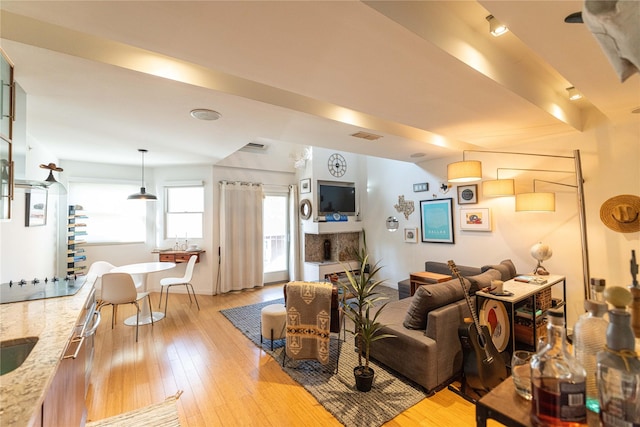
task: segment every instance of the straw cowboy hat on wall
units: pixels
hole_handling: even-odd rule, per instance
[[[633,195],[619,195],[609,199],[602,204],[600,211],[600,217],[603,223],[609,228],[614,231],[624,233],[631,233],[640,231],[640,197]]]

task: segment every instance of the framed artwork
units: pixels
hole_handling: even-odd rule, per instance
[[[466,204],[473,204],[478,203],[477,192],[477,184],[473,184],[469,185],[463,185],[457,187],[458,202],[459,205]]]
[[[476,209],[460,208],[460,230],[481,231],[491,231],[491,217],[489,208],[474,208]]]
[[[38,226],[42,226],[46,224],[47,214],[47,190],[39,188],[33,188],[26,192],[25,226],[29,227]]]
[[[421,222],[421,232],[422,242],[447,243],[454,243],[453,214],[452,208],[453,198],[447,198],[445,199],[424,200],[420,202]]]
[[[418,232],[417,228],[404,228],[404,242],[409,243],[417,243],[418,241]]]
[[[310,193],[311,191],[311,180],[312,179],[308,178],[300,181],[300,192],[301,194]]]

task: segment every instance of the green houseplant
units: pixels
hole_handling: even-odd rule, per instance
[[[377,262],[372,267],[368,263],[368,256],[365,244],[361,252],[356,255],[360,264],[359,271],[355,274],[347,268],[344,268],[348,283],[342,285],[344,295],[349,295],[349,301],[344,304],[344,313],[353,323],[353,330],[348,331],[354,335],[358,354],[358,365],[353,369],[357,388],[361,391],[370,391],[375,373],[369,364],[371,343],[378,340],[395,336],[381,333],[383,326],[378,320],[381,313],[387,304],[386,302],[372,314],[371,310],[374,306],[387,298],[375,290],[386,281],[374,279],[381,268]]]

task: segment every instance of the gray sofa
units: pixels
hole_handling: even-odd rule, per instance
[[[395,337],[372,342],[370,353],[371,357],[425,388],[429,393],[434,392],[446,385],[460,372],[463,362],[463,356],[458,334],[458,327],[470,313],[459,279],[454,278],[446,282],[420,286],[413,296],[389,303],[381,314],[379,320],[384,326],[381,332],[395,335]],[[481,267],[458,266],[471,295],[477,290],[490,285],[491,280],[508,280],[516,275],[515,268],[509,259],[498,265],[488,265]],[[451,274],[446,263],[429,261],[425,263],[426,271],[444,274]]]

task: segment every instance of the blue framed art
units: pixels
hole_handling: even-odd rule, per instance
[[[443,243],[454,243],[453,214],[452,206],[453,198],[439,199],[420,201],[421,223],[421,230],[422,242]]]

